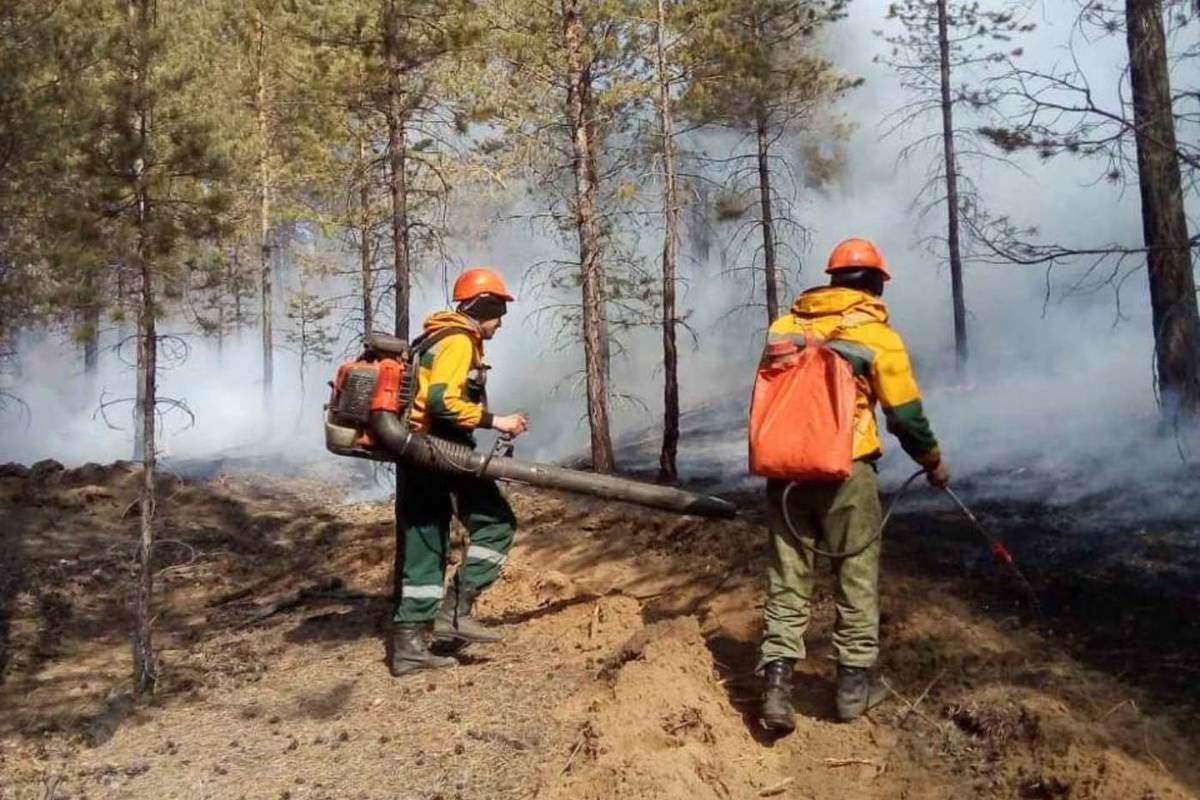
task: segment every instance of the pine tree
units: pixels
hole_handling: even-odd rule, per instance
[[[943,191],[932,204],[945,203],[947,220],[945,242],[950,272],[957,372],[963,379],[969,354],[960,217],[970,209],[978,209],[982,201],[973,185],[964,188],[959,166],[964,141],[971,146],[975,131],[955,127],[955,110],[964,106],[969,113],[993,106],[996,98],[983,88],[973,86],[961,77],[966,73],[978,81],[986,74],[980,69],[1020,54],[1021,49],[1010,43],[1014,35],[1031,31],[1035,27],[1023,19],[1025,0],[982,7],[978,0],[904,0],[890,4],[887,17],[902,26],[902,32],[885,37],[892,49],[889,55],[876,59],[893,67],[900,75],[902,85],[910,94],[910,99],[899,109],[893,130],[900,130],[926,114],[937,113],[940,118],[940,151],[932,181],[921,188],[921,194]]]
[[[742,158],[735,157],[734,183],[749,179],[754,193],[761,244],[754,257],[764,281],[764,306],[771,322],[780,312],[779,294],[782,281],[780,260],[781,228],[790,222],[789,204],[778,192],[777,146],[785,135],[825,128],[819,135],[830,136],[831,126],[818,126],[817,113],[859,82],[840,72],[817,52],[816,41],[822,27],[844,15],[845,1],[837,0],[799,4],[785,0],[700,0],[687,6],[686,24],[689,28],[689,58],[698,65],[685,100],[693,118],[711,125],[733,129],[753,137],[753,152]],[[725,216],[738,217],[750,209],[739,194],[725,200]]]
[[[1165,19],[1173,24],[1187,24],[1188,15],[1164,0],[1128,0],[1123,4],[1083,2],[1073,35],[1123,36],[1128,59],[1128,87],[1110,107],[1099,98],[1079,63],[1045,72],[1007,61],[1005,73],[992,84],[1004,104],[1005,120],[979,130],[1003,153],[1031,151],[1044,160],[1064,155],[1095,159],[1101,164],[1100,177],[1118,186],[1132,180],[1135,172],[1141,201],[1142,240],[1140,245],[1102,239],[1070,244],[1041,241],[1037,228],[1024,228],[1005,216],[980,220],[972,231],[996,260],[1008,263],[1051,266],[1087,258],[1089,276],[1109,266],[1112,277],[1103,282],[1116,282],[1122,261],[1145,258],[1155,345],[1155,384],[1164,423],[1174,429],[1182,421],[1194,426],[1200,419],[1200,317],[1192,261],[1200,236],[1189,233],[1183,187],[1194,184],[1200,162],[1196,142],[1177,134],[1176,127],[1191,121],[1189,112],[1176,108],[1171,85],[1173,60],[1168,52]],[[1188,95],[1181,92],[1178,102],[1185,103]],[[1104,238],[1107,230],[1092,233]]]
[[[333,308],[331,303],[312,291],[313,265],[302,263],[299,269],[299,286],[289,299],[286,315],[290,325],[285,331],[285,339],[296,355],[300,390],[299,405],[302,415],[305,408],[306,380],[308,368],[314,361],[320,363],[332,359],[337,338],[330,326]]]
[[[1172,103],[1169,66],[1164,29],[1162,0],[1125,0],[1126,41],[1130,62],[1134,139],[1137,156],[1142,223],[1154,325],[1158,386],[1166,418],[1172,421],[1181,418],[1195,424],[1200,420],[1200,319],[1187,217],[1184,201]]]
[[[214,39],[225,61],[215,71],[224,86],[214,81],[211,90],[225,93],[212,98],[232,111],[223,117],[221,135],[230,156],[238,164],[236,188],[240,196],[240,229],[235,238],[252,242],[256,258],[263,389],[264,402],[270,404],[274,377],[276,289],[275,274],[284,257],[285,233],[290,225],[306,217],[301,198],[312,180],[312,164],[319,159],[328,131],[329,111],[318,102],[317,77],[310,47],[294,31],[296,14],[291,5],[280,0],[225,0],[210,11],[224,18],[209,17],[210,33],[222,34]]]
[[[409,307],[414,270],[415,232],[420,225],[412,217],[424,193],[419,185],[421,169],[429,164],[421,150],[439,137],[429,135],[428,128],[438,126],[446,106],[433,92],[436,70],[442,61],[459,53],[479,37],[481,29],[472,0],[359,0],[331,5],[309,1],[297,3],[297,29],[321,50],[318,55],[342,97],[348,98],[349,130],[358,155],[342,162],[351,165],[346,175],[359,191],[363,208],[370,208],[371,176],[377,163],[382,166],[382,184],[389,201],[388,242],[392,260],[391,283],[395,335],[407,339],[410,333]],[[358,224],[364,280],[374,254],[367,250],[371,226],[364,219]],[[372,304],[368,315],[377,317],[377,307]]]
[[[581,296],[577,314],[567,314],[569,324],[577,319],[584,350],[584,376],[593,470],[610,473],[615,467],[610,418],[611,307],[618,293],[640,301],[646,296],[638,275],[610,269],[615,261],[622,260],[610,202],[625,190],[616,180],[628,154],[617,143],[640,91],[632,76],[637,44],[629,23],[637,16],[634,3],[612,0],[590,3],[567,0],[549,4],[527,0],[507,0],[491,5],[500,73],[491,111],[507,136],[506,151],[547,201],[554,230],[571,238],[575,255],[552,283],[577,286]]]
[[[151,0],[112,0],[86,8],[90,24],[104,31],[91,79],[101,87],[106,103],[88,111],[88,135],[78,139],[85,148],[79,161],[79,185],[97,193],[89,207],[106,220],[111,235],[109,263],[121,263],[137,287],[130,298],[137,321],[137,374],[143,469],[140,502],[137,585],[135,590],[134,687],[139,694],[154,689],[158,671],[152,644],[153,547],[154,533],[159,322],[165,297],[176,294],[180,276],[179,245],[184,239],[210,236],[225,206],[225,197],[213,187],[225,174],[225,165],[214,154],[209,126],[188,95],[197,75],[193,51],[196,18],[190,4]]]

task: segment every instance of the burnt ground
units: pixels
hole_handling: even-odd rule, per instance
[[[137,468],[120,465],[0,471],[0,798],[519,798],[1184,798],[1197,796],[1197,536],[1187,523],[1143,520],[1131,527],[1037,504],[979,503],[980,518],[1007,540],[1037,592],[1038,613],[990,558],[980,536],[949,508],[925,502],[898,516],[887,536],[884,584],[884,671],[894,692],[891,702],[849,726],[832,721],[831,598],[825,584],[795,698],[801,714],[796,734],[776,741],[763,735],[754,718],[758,683],[752,674],[761,608],[764,537],[750,496],[745,520],[713,523],[614,504],[521,490],[512,493],[523,529],[502,581],[485,597],[480,613],[506,632],[504,644],[471,650],[457,669],[393,680],[382,664],[392,553],[389,503],[347,502],[343,489],[320,482],[212,473],[201,480],[162,477],[156,626],[162,679],[154,697],[136,702],[127,696],[129,556],[136,526]]]
[[[976,503],[976,513],[1016,556],[1018,567],[1035,589],[1032,600],[1011,570],[995,562],[979,533],[954,510],[898,515],[892,528],[890,553],[908,568],[941,581],[982,610],[1012,617],[1058,644],[1078,660],[1143,690],[1156,706],[1176,716],[1187,729],[1200,730],[1200,522],[1171,517],[1156,518],[1153,507],[1143,507],[1135,520],[1132,514],[1098,515],[1093,511],[1104,498],[1086,498],[1075,507],[1051,508],[1034,502],[992,501]],[[1196,494],[1196,512],[1200,518],[1200,485],[1180,486],[1180,491]]]

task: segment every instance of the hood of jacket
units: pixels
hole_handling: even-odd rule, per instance
[[[468,334],[477,348],[481,348],[483,340],[481,330],[478,322],[468,316],[452,311],[440,311],[432,314],[424,320],[423,333],[427,335],[448,328],[461,328]]]
[[[845,287],[825,286],[805,291],[797,297],[790,312],[797,317],[810,319],[833,316],[844,316],[849,314],[862,315],[878,322],[887,323],[889,318],[887,306],[882,299],[866,292]]]

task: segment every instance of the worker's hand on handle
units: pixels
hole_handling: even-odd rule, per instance
[[[527,431],[529,426],[527,417],[522,413],[494,416],[492,423],[492,427],[501,433],[514,438]]]
[[[949,485],[951,478],[950,472],[944,459],[939,461],[936,465],[926,470],[927,479],[930,485],[939,489],[944,489]]]

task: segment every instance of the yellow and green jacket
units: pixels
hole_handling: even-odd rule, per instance
[[[868,293],[844,287],[820,287],[800,294],[788,314],[776,320],[769,328],[768,343],[784,337],[792,338],[802,345],[805,329],[823,339],[852,365],[858,389],[854,425],[854,460],[872,460],[883,452],[874,409],[877,401],[883,408],[888,430],[897,436],[905,452],[922,466],[933,467],[941,460],[938,444],[924,412],[920,394],[905,346],[899,335],[888,323],[888,308],[882,300]]]
[[[450,334],[436,342],[421,354],[418,367],[418,386],[409,420],[412,429],[449,439],[470,440],[470,432],[477,428],[491,428],[492,416],[487,410],[486,387],[486,367],[483,361],[483,339],[477,322],[467,316],[449,311],[432,313],[424,322],[424,336],[449,328],[459,328],[463,331]]]

